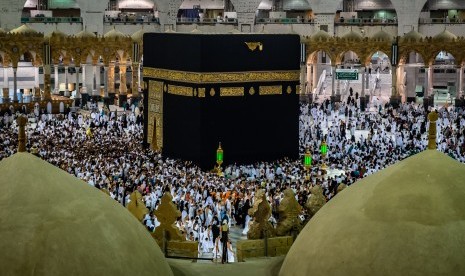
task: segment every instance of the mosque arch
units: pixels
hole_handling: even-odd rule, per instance
[[[345,68],[351,68],[359,66],[363,66],[360,59],[360,55],[357,50],[353,51],[354,50],[346,50],[338,55],[337,60],[337,64]]]
[[[319,49],[309,54],[307,60],[307,65],[306,88],[306,93],[314,93],[321,94],[321,92],[325,90],[325,83],[322,81],[331,76],[332,72],[332,63],[333,59],[329,53],[323,49]],[[315,89],[319,89],[321,91],[315,91]],[[324,72],[326,74],[323,76]]]

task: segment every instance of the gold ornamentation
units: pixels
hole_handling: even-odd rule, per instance
[[[255,82],[300,81],[300,71],[274,71],[260,72],[256,71],[252,72],[237,72],[215,73],[203,73],[189,72],[175,71],[163,69],[145,67],[143,71],[145,77],[170,81],[185,83],[203,84],[216,83],[242,83]]]
[[[211,88],[210,92],[210,96],[213,96],[211,97],[215,96],[215,92],[214,88]]]
[[[305,93],[302,93],[301,88],[301,86],[300,85],[296,85],[296,94],[301,94],[301,93],[303,94]]]
[[[188,96],[192,97],[193,95],[193,91],[192,87],[188,87],[172,85],[169,85],[168,88],[168,93],[176,95],[184,96]]]
[[[293,93],[292,92],[292,90],[291,86],[288,86],[287,91],[285,91],[289,94]]]
[[[169,192],[167,192],[161,197],[161,202],[158,208],[153,212],[156,216],[160,224],[151,235],[157,242],[159,246],[163,246],[163,239],[166,238],[172,241],[185,241],[185,239],[182,235],[179,229],[175,224],[177,219],[181,214],[176,205],[172,202],[173,198]]]
[[[245,43],[250,51],[254,51],[258,49],[259,51],[263,51],[263,43],[259,42],[245,42]]]
[[[148,129],[147,142],[150,144],[156,143],[156,147],[152,147],[158,149],[164,148],[163,147],[163,89],[164,85],[163,82],[150,80],[149,82],[148,101],[149,112],[148,113]],[[156,141],[153,141],[154,135],[153,135],[156,130]]]
[[[204,88],[199,88],[198,91],[198,97],[203,98],[205,98],[206,89]]]
[[[259,90],[259,94],[262,95],[278,95],[282,94],[282,86],[260,86]]]
[[[220,96],[244,96],[244,88],[242,87],[224,87],[220,88]]]
[[[250,95],[254,95],[255,93],[255,91],[254,87],[250,87],[249,92]]]

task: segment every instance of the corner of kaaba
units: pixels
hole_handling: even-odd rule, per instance
[[[206,171],[212,169],[216,163],[215,155],[220,143],[224,153],[224,164],[252,164],[258,161],[271,161],[286,158],[298,159],[299,143],[299,115],[300,37],[296,35],[242,34],[213,35],[165,33],[145,33],[144,38],[144,82],[146,87],[144,92],[145,108],[144,142],[156,149],[160,149],[167,158],[191,161]]]

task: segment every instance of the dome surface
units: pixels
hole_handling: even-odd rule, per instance
[[[347,188],[324,206],[309,222],[297,238],[285,259],[279,275],[441,275],[465,275],[465,203],[465,165],[435,150],[427,150],[361,180]]]
[[[28,153],[18,153],[0,162],[0,174],[3,178],[0,182],[0,263],[1,275],[169,275],[173,274],[156,242],[132,214],[104,193],[48,163]]]
[[[425,37],[424,36],[424,35],[414,30],[411,30],[411,31],[405,34],[402,38],[402,39],[407,40],[412,40],[417,41]]]
[[[35,30],[29,27],[29,26],[25,24],[21,25],[21,26],[14,29],[10,31],[10,33],[15,34],[36,34],[39,33]]]
[[[434,39],[446,42],[450,42],[456,39],[457,39],[457,37],[456,35],[452,33],[447,30],[444,30],[444,31],[438,34],[434,37]]]
[[[381,30],[373,34],[372,38],[378,40],[382,41],[391,42],[393,40],[393,36],[392,36],[388,33],[383,30]]]
[[[312,35],[310,39],[312,40],[329,39],[331,37],[326,31],[320,30],[319,31]]]

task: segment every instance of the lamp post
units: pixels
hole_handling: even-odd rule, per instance
[[[304,166],[307,174],[306,176],[306,180],[308,181],[310,177],[309,178],[308,171],[310,170],[312,163],[312,156],[308,147],[304,155]]]
[[[321,167],[322,170],[326,171],[327,169],[327,167],[324,160],[326,158],[327,152],[328,149],[327,144],[325,140],[324,139],[320,147],[320,151],[322,156],[323,163]]]
[[[218,176],[221,176],[222,174],[221,166],[223,162],[223,150],[221,146],[221,142],[220,141],[219,146],[216,152],[216,156],[217,170]]]

